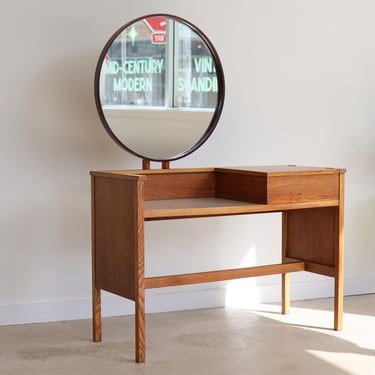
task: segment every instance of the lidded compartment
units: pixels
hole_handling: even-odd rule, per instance
[[[239,167],[229,168],[216,168],[216,196],[226,198],[261,204],[275,204],[296,203],[335,200],[339,199],[340,174],[346,171],[341,169],[309,167],[290,165],[283,165],[281,166]]]

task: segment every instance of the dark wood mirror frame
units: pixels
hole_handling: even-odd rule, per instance
[[[122,148],[132,154],[143,159],[142,168],[149,169],[150,165],[150,161],[162,162],[163,168],[169,168],[169,162],[175,160],[185,157],[192,153],[204,144],[213,132],[217,125],[223,109],[225,93],[225,82],[223,68],[218,54],[215,48],[207,36],[198,28],[189,22],[179,17],[173,15],[160,13],[151,14],[137,18],[127,23],[118,29],[111,37],[105,45],[99,57],[97,64],[95,73],[94,86],[95,102],[100,119],[104,127],[113,140]],[[211,54],[215,66],[218,90],[217,91],[217,103],[210,121],[205,131],[196,143],[184,150],[171,157],[165,158],[159,158],[141,153],[131,148],[117,137],[108,122],[103,110],[100,95],[100,76],[104,60],[109,49],[118,36],[126,29],[130,27],[135,23],[150,17],[165,17],[176,21],[186,26],[199,36]]]

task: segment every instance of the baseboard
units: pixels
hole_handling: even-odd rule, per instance
[[[233,288],[228,287],[228,283],[207,284],[174,288],[155,289],[146,291],[146,312],[150,313],[220,307],[226,306],[246,308],[257,303],[272,303],[279,302],[281,298],[280,283],[257,284],[254,278],[243,286],[247,289],[237,287]],[[91,298],[46,301],[17,304],[0,305],[0,326],[57,321],[83,319],[91,318]],[[329,278],[320,278],[316,280],[291,283],[291,299],[295,300],[333,297],[333,280]],[[134,314],[134,302],[103,292],[102,299],[102,317]],[[345,279],[345,295],[353,295],[375,293],[375,276],[366,277],[350,277]],[[235,295],[231,294],[234,290]],[[238,299],[234,298],[238,295]]]

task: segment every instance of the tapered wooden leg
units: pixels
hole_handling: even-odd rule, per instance
[[[282,314],[289,314],[290,308],[290,273],[282,273]],[[288,212],[283,212],[282,215],[282,259],[284,263],[287,255],[287,247],[288,239],[287,234],[288,216]]]
[[[343,329],[343,284],[342,275],[335,277],[335,286],[334,307],[334,329],[338,331]]]
[[[92,305],[93,313],[93,341],[96,342],[100,342],[102,339],[101,318],[101,292],[99,288],[93,287]]]
[[[335,274],[335,281],[334,304],[334,329],[338,331],[343,330],[343,315],[344,293],[344,276],[343,255],[341,254],[336,261],[337,262]],[[339,247],[339,253],[342,253],[342,244]]]
[[[334,309],[334,330],[342,330],[343,326],[343,314],[344,292],[344,176],[342,173],[340,176],[340,203],[338,211],[338,245],[336,250],[335,259],[335,286]]]
[[[283,273],[282,276],[282,314],[289,314],[290,308],[290,274],[288,273]]]
[[[95,221],[96,217],[95,212],[95,180],[94,176],[91,176],[91,202],[92,210],[91,208],[92,222],[92,268],[92,316],[93,338],[93,342],[99,342],[102,340],[101,321],[101,290],[96,287],[96,251],[95,247],[96,241],[96,229]]]
[[[145,362],[145,312],[144,293],[143,289],[138,296],[135,306],[136,310],[135,315],[136,323],[135,321],[136,336],[135,340],[136,344],[136,362],[141,363]]]

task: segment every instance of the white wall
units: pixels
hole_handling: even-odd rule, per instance
[[[187,158],[173,163],[172,167],[188,167],[278,164],[286,163],[347,168],[346,201],[346,246],[345,293],[375,293],[375,242],[374,238],[375,206],[375,64],[375,2],[368,0],[235,0],[227,3],[214,0],[181,2],[173,0],[103,1],[90,0],[72,1],[30,0],[22,2],[8,2],[0,13],[1,77],[0,106],[1,110],[0,165],[1,174],[0,231],[0,324],[90,317],[90,169],[140,168],[140,161],[122,151],[107,135],[99,122],[93,99],[93,76],[97,58],[108,37],[122,24],[141,15],[162,11],[182,16],[204,30],[217,48],[222,60],[226,76],[226,101],[220,125],[204,146]],[[233,217],[146,223],[147,273],[181,272],[277,261],[280,247],[280,217],[276,214],[250,217]],[[236,297],[243,284],[232,282],[229,286],[225,283],[156,290],[148,294],[147,305],[149,311],[236,304]],[[332,281],[323,277],[302,273],[292,277],[292,298],[308,298],[332,295]],[[247,280],[248,291],[240,295],[243,300],[275,301],[279,299],[279,276]],[[104,314],[132,313],[132,304],[108,295],[103,300]]]

